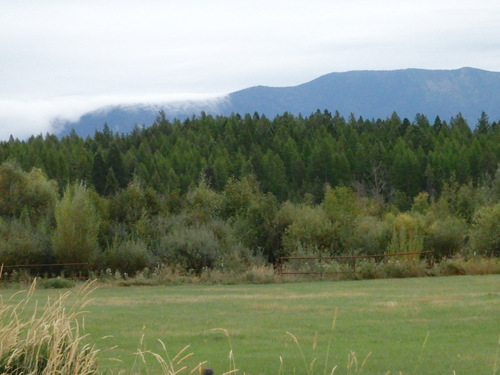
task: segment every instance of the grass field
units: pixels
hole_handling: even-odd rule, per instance
[[[100,348],[119,346],[112,351],[103,353],[99,364],[103,368],[132,370],[136,373],[155,373],[154,359],[150,356],[147,370],[134,355],[144,334],[146,348],[162,354],[158,338],[165,342],[170,358],[187,345],[194,355],[185,361],[192,368],[205,359],[218,375],[230,369],[229,351],[232,346],[235,363],[241,374],[307,374],[310,363],[316,358],[314,374],[329,373],[338,364],[335,374],[356,373],[354,367],[348,368],[348,358],[351,352],[356,352],[358,372],[365,357],[369,355],[361,373],[370,374],[494,374],[500,363],[500,275],[333,282],[308,282],[260,285],[143,287],[113,288],[100,287],[92,295],[93,299],[85,316],[85,330]],[[52,290],[38,290],[35,295],[42,298],[59,292]],[[287,331],[293,334],[300,344],[299,348]],[[224,332],[214,328],[224,328],[229,334],[230,343]],[[4,299],[13,291],[2,290]],[[119,358],[122,362],[109,361],[108,357]],[[336,323],[332,331],[332,322],[336,314]],[[98,339],[109,335],[113,336],[102,340]]]

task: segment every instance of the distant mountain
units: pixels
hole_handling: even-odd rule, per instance
[[[291,87],[276,87],[256,86],[232,93],[217,99],[201,101],[191,101],[153,105],[118,106],[100,109],[82,116],[78,122],[65,124],[65,133],[73,128],[81,135],[93,134],[96,129],[101,129],[105,121],[113,130],[125,133],[129,132],[135,124],[150,126],[161,109],[169,119],[177,118],[181,120],[204,112],[214,115],[244,114],[257,112],[270,117],[286,112],[307,116],[319,109],[333,112],[337,110],[346,117],[353,113],[356,117],[361,116],[369,119],[390,117],[394,111],[402,118],[413,120],[417,113],[424,114],[432,122],[436,116],[447,121],[460,112],[468,121],[470,126],[474,127],[482,111],[486,112],[492,120],[500,120],[500,73],[470,68],[463,68],[456,70],[433,70],[413,69],[386,71],[355,71],[328,74],[306,83]]]
[[[194,115],[198,115],[203,111],[208,114],[215,115],[225,113],[222,109],[229,106],[229,96],[203,100],[191,100],[170,102],[161,104],[155,104],[141,103],[133,105],[132,104],[103,107],[85,114],[76,122],[69,122],[62,124],[58,123],[57,128],[61,129],[60,135],[68,135],[73,129],[81,136],[93,135],[96,130],[101,130],[105,123],[115,132],[124,133],[130,132],[136,125],[141,126],[148,126],[152,124],[158,116],[160,111],[164,111],[168,119],[172,120],[177,119],[183,120]]]

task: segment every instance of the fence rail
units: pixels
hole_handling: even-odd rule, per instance
[[[32,264],[12,265],[2,265],[3,270],[4,269],[15,268],[31,268],[46,267],[50,267],[71,266],[85,266],[89,264],[90,263],[55,263],[53,264]]]
[[[355,273],[356,271],[356,260],[358,259],[381,258],[398,256],[415,255],[429,255],[435,253],[432,251],[424,251],[422,252],[396,253],[388,254],[360,255],[350,255],[338,256],[320,257],[306,256],[286,257],[282,257],[278,258],[278,263],[277,270],[280,275],[290,275],[292,274],[297,275],[304,274],[321,275],[325,273],[319,272],[286,272],[282,269],[285,261],[294,260],[320,260],[318,261],[327,260],[352,260],[352,272]],[[431,266],[433,263],[433,259],[431,258]]]

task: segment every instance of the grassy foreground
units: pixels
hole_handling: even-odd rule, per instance
[[[101,353],[100,368],[118,371],[125,368],[128,373],[157,373],[154,358],[150,355],[147,368],[133,354],[140,347],[165,355],[158,338],[163,341],[171,358],[187,345],[194,355],[184,361],[191,369],[206,359],[217,375],[232,369],[229,356],[230,347],[234,355],[234,362],[241,374],[307,374],[312,361],[315,374],[330,374],[336,364],[335,374],[356,373],[355,352],[358,373],[369,374],[490,374],[499,373],[500,299],[500,275],[448,277],[334,282],[311,282],[259,285],[215,286],[188,285],[165,287],[98,288],[92,295],[93,301],[86,307],[85,331],[90,334],[89,339],[102,348],[117,346],[113,351]],[[59,293],[53,290],[37,290],[34,296],[42,298]],[[3,290],[4,302],[11,291]],[[109,357],[117,358],[121,362],[111,361]],[[332,331],[332,323],[336,314],[335,326]],[[369,356],[362,369],[362,362]]]

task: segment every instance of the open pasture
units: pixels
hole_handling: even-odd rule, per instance
[[[171,358],[188,344],[193,356],[183,361],[192,369],[203,360],[219,374],[231,369],[229,354],[232,347],[234,362],[240,374],[329,374],[336,364],[335,374],[357,373],[352,353],[356,355],[358,372],[365,374],[476,374],[494,374],[500,365],[500,275],[450,277],[334,282],[310,282],[256,285],[215,286],[191,285],[156,287],[99,288],[92,293],[85,317],[85,331],[100,348],[118,346],[113,350],[101,354],[100,366],[116,373],[123,368],[129,373],[157,373],[154,358],[149,355],[147,369],[134,354],[140,346],[166,356],[157,338],[164,342]],[[43,298],[60,292],[52,290],[37,290],[35,296]],[[3,299],[13,292],[3,289]],[[110,361],[109,357],[118,358],[121,362]],[[310,364],[314,361],[314,370],[309,372]],[[362,361],[368,356],[361,372]],[[229,337],[217,327],[226,330]]]

